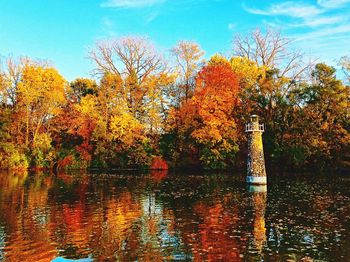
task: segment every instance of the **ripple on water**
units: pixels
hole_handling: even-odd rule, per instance
[[[350,248],[348,244],[350,240],[350,180],[323,180],[319,178],[303,177],[280,178],[270,182],[268,192],[255,192],[249,191],[242,179],[235,178],[232,174],[184,175],[114,174],[92,175],[82,174],[72,175],[62,174],[55,176],[48,174],[29,176],[20,180],[14,176],[7,176],[0,173],[0,259],[31,261],[64,261],[64,259],[132,261],[138,260],[151,261],[157,260],[234,261],[248,260],[305,261],[317,260],[322,261],[344,261],[344,257],[350,257]],[[17,183],[11,183],[10,179],[15,179]]]

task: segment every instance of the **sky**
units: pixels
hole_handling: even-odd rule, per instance
[[[50,61],[67,80],[71,81],[78,77],[91,77],[93,65],[88,58],[88,51],[93,48],[96,42],[106,39],[132,35],[147,37],[154,43],[157,49],[166,54],[179,40],[188,40],[198,42],[206,53],[206,59],[217,52],[226,55],[232,54],[232,39],[236,34],[245,35],[257,28],[263,29],[268,27],[281,31],[282,35],[294,40],[291,47],[304,53],[306,58],[311,57],[320,61],[335,66],[341,57],[350,54],[350,0],[309,0],[299,1],[237,0],[29,0],[0,0],[0,56],[2,60],[9,56],[16,57],[23,56]]]

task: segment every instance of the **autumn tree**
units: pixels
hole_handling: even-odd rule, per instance
[[[6,117],[6,121],[4,120],[3,125],[7,131],[7,137],[3,133],[0,138],[1,141],[6,148],[4,154],[6,155],[8,166],[15,162],[20,163],[19,166],[28,166],[27,160],[31,161],[33,165],[47,165],[53,158],[53,153],[51,146],[52,139],[51,134],[51,121],[59,112],[61,107],[66,101],[65,91],[66,89],[66,83],[62,76],[53,68],[44,63],[32,61],[27,58],[23,58],[16,60],[11,58],[7,60],[5,69],[1,73],[1,88],[3,103],[3,112]]]
[[[13,133],[11,129],[12,112],[11,109],[4,105],[0,105],[0,168],[28,168],[28,161],[25,155],[17,145],[13,141],[12,137]]]
[[[177,72],[178,77],[177,81],[174,86],[171,90],[171,97],[173,97],[174,105],[178,107],[182,101],[187,102],[192,96],[194,92],[195,86],[195,78],[201,63],[202,63],[204,52],[201,48],[198,43],[194,42],[186,41],[180,41],[175,47],[170,50],[172,54],[175,59],[175,68]]]
[[[204,166],[212,168],[221,168],[233,162],[234,156],[238,149],[237,142],[236,124],[233,116],[233,112],[238,104],[238,98],[239,82],[237,76],[228,64],[217,64],[211,65],[209,64],[200,71],[196,80],[196,86],[194,96],[178,110],[174,109],[171,112],[169,121],[180,137],[189,135],[194,143],[199,159]],[[181,145],[189,147],[192,144],[187,145]],[[191,141],[187,139],[187,143]]]
[[[303,108],[304,115],[309,125],[306,132],[309,136],[304,138],[304,142],[309,141],[309,149],[313,159],[317,161],[321,159],[329,163],[331,162],[336,163],[343,156],[341,155],[349,150],[350,142],[350,131],[348,123],[350,122],[349,111],[349,102],[350,92],[349,88],[344,86],[340,80],[337,80],[335,75],[336,71],[333,67],[321,63],[316,65],[312,73],[312,83],[301,91],[303,103],[307,104]]]
[[[234,56],[254,62],[262,72],[255,82],[251,82],[243,91],[247,114],[255,113],[260,115],[267,126],[265,134],[265,146],[267,162],[278,161],[276,157],[282,142],[283,133],[290,127],[287,124],[287,119],[293,106],[290,100],[290,95],[309,79],[309,73],[312,63],[305,62],[301,53],[291,50],[291,46],[292,40],[284,37],[278,32],[268,29],[264,31],[256,30],[245,36],[235,36],[233,43]]]
[[[20,84],[18,90],[18,112],[22,113],[23,110],[25,133],[25,146],[30,149],[34,158],[35,165],[43,165],[46,160],[52,160],[54,152],[49,152],[52,140],[50,134],[50,121],[55,115],[59,114],[61,107],[66,101],[66,97],[65,93],[66,87],[66,82],[56,69],[47,66],[43,66],[34,64],[30,64],[25,66],[23,70]]]
[[[3,73],[0,73],[0,102],[3,106],[6,102],[6,98],[4,93],[6,85],[5,78]]]
[[[96,66],[95,73],[103,75],[107,73],[118,75],[124,80],[123,88],[119,92],[126,101],[130,112],[134,117],[143,122],[146,122],[148,112],[146,106],[148,100],[152,94],[152,88],[161,89],[169,81],[166,76],[167,73],[165,64],[160,54],[156,53],[154,46],[147,39],[138,37],[126,37],[115,40],[110,40],[97,43],[96,48],[90,51],[90,58],[95,62]],[[149,85],[156,83],[155,88]]]
[[[15,112],[15,108],[17,101],[17,88],[20,80],[22,64],[20,65],[16,63],[14,59],[8,58],[4,64],[0,71],[0,168],[26,168],[28,164],[27,158],[23,152],[14,141],[17,134],[13,127],[14,123],[17,119],[14,118]]]
[[[146,128],[144,123],[142,123],[131,114],[123,90],[125,88],[123,80],[120,75],[107,73],[102,76],[93,93],[82,96],[80,100],[72,100],[57,119],[57,123],[62,123],[57,128],[56,136],[60,138],[62,133],[68,134],[63,139],[67,142],[61,143],[64,146],[59,149],[60,155],[60,166],[73,167],[87,167],[91,166],[96,167],[130,167],[130,165],[146,165],[150,160],[148,155],[144,151],[143,147],[148,140],[146,136]]]
[[[132,155],[127,153],[137,148],[137,149],[141,155],[143,141],[147,140],[145,134],[145,125],[142,123],[130,113],[126,97],[123,91],[125,87],[123,80],[120,75],[106,73],[101,79],[96,98],[96,111],[99,115],[97,121],[97,125],[93,135],[93,139],[95,147],[94,156],[99,164],[110,165],[128,166],[130,164],[141,164],[140,160],[129,158]],[[147,157],[143,156],[146,163],[147,161]]]
[[[152,43],[145,38],[135,37],[125,37],[123,38],[109,40],[97,43],[96,47],[90,52],[90,58],[96,63],[95,74],[102,76],[100,83],[97,99],[99,105],[104,104],[104,113],[106,137],[109,136],[108,140],[118,144],[126,153],[125,148],[129,141],[133,141],[129,148],[134,149],[140,152],[149,147],[147,140],[152,142],[152,147],[156,151],[158,138],[163,129],[163,125],[166,115],[168,101],[166,97],[167,90],[169,86],[174,80],[174,75],[169,73],[161,56],[155,49]],[[111,79],[118,79],[118,88],[111,89]],[[107,90],[114,90],[111,95],[105,96]],[[142,152],[144,160],[148,158]],[[121,127],[123,130],[122,134],[116,132],[121,132]]]
[[[331,165],[336,166],[344,155],[349,149],[349,141],[350,136],[348,123],[349,123],[348,111],[349,105],[349,92],[348,88],[344,87],[341,81],[337,80],[335,76],[335,69],[324,64],[317,64],[312,71],[310,82],[306,82],[301,85],[290,94],[287,102],[278,105],[286,110],[285,118],[279,121],[284,123],[275,131],[276,135],[274,157],[277,160],[283,162],[286,166],[299,168],[304,167],[328,168]]]
[[[264,68],[266,76],[258,82],[259,86],[252,95],[254,100],[258,100],[258,105],[263,112],[266,121],[272,121],[274,109],[279,101],[286,98],[291,90],[296,87],[297,83],[303,82],[307,77],[308,70],[312,64],[304,61],[302,53],[289,50],[291,47],[292,40],[284,37],[277,31],[268,29],[264,32],[258,29],[245,36],[238,35],[234,38],[233,45],[234,55],[240,57],[248,59],[255,62],[257,66]]]
[[[24,120],[25,145],[30,147],[36,144],[40,134],[44,131],[42,127],[50,118],[58,113],[61,105],[65,103],[66,99],[65,94],[65,89],[66,83],[62,76],[53,68],[32,64],[24,66],[23,70],[18,88],[18,103],[19,111],[23,110]],[[46,130],[50,128],[47,125]]]

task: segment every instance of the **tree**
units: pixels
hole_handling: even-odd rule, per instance
[[[234,154],[238,151],[237,142],[236,123],[233,117],[233,112],[238,104],[238,96],[239,88],[237,75],[232,70],[230,66],[220,65],[209,66],[203,68],[199,73],[196,83],[196,90],[193,102],[196,107],[199,118],[198,120],[199,124],[197,129],[192,132],[192,136],[199,144],[205,146],[201,150],[200,157],[206,166],[217,167],[223,167],[228,163],[234,159]]]
[[[70,89],[68,93],[69,97],[73,100],[79,102],[82,98],[83,97],[87,95],[93,95],[97,93],[97,85],[95,81],[90,79],[84,78],[78,78],[71,82],[70,85]]]
[[[288,111],[287,123],[289,127],[282,134],[280,141],[281,156],[285,163],[292,162],[300,167],[306,164],[323,168],[337,165],[344,155],[348,152],[350,144],[349,113],[349,100],[350,92],[348,88],[343,86],[342,82],[337,80],[335,74],[335,69],[322,63],[316,65],[312,73],[312,81],[301,86],[296,90],[291,98],[295,105],[292,109]]]
[[[287,120],[291,111],[294,109],[290,99],[293,93],[302,85],[309,80],[309,73],[312,63],[304,63],[302,54],[298,52],[289,51],[292,40],[282,37],[280,33],[268,29],[264,32],[257,30],[244,37],[240,36],[236,36],[234,40],[234,54],[249,61],[253,61],[263,73],[258,78],[247,85],[244,92],[244,96],[246,112],[250,114],[252,113],[259,114],[266,125],[265,140],[265,147],[267,162],[274,160],[279,163],[278,156],[283,142],[282,138],[284,133],[290,128]]]
[[[6,87],[5,77],[3,73],[0,73],[0,104],[6,104],[6,97],[4,92]]]
[[[298,52],[294,52],[289,50],[292,40],[284,37],[278,32],[267,29],[265,33],[258,29],[244,37],[238,35],[234,39],[234,45],[233,49],[236,56],[245,58],[254,62],[260,67],[264,68],[265,72],[265,77],[260,79],[258,83],[259,88],[255,89],[252,100],[257,102],[264,116],[266,122],[272,122],[274,109],[279,101],[284,100],[296,85],[306,80],[307,74],[307,70],[311,67],[312,63],[304,63],[302,54]]]
[[[117,91],[117,96],[124,99],[130,113],[138,120],[142,123],[152,126],[152,123],[146,123],[151,119],[153,119],[152,114],[155,114],[153,106],[151,111],[148,106],[149,102],[155,100],[155,95],[159,95],[156,100],[160,101],[164,92],[163,88],[173,81],[172,76],[168,74],[166,67],[160,55],[155,50],[154,46],[146,39],[138,37],[126,37],[115,40],[110,40],[98,43],[95,49],[91,50],[90,57],[96,64],[96,73],[104,75],[109,74],[120,76],[123,81],[122,87]],[[162,114],[160,107],[156,114]]]
[[[6,112],[4,122],[7,131],[0,134],[0,143],[5,151],[5,162],[7,162],[7,167],[13,167],[14,163],[19,166],[27,166],[31,160],[31,164],[39,166],[46,165],[52,160],[54,156],[51,146],[52,139],[51,134],[52,124],[51,120],[60,113],[61,107],[66,101],[66,82],[60,74],[53,68],[43,63],[32,61],[27,58],[23,58],[16,60],[9,58],[6,63],[6,67],[4,71],[0,73],[0,81],[3,113]]]
[[[111,116],[113,115],[117,107],[126,109],[125,101],[121,95],[121,90],[123,87],[123,82],[120,76],[108,73],[106,73],[102,78],[99,85],[97,95],[97,100],[98,110],[101,115],[102,126],[104,134],[106,135],[108,131]]]
[[[0,74],[0,89],[1,97],[4,103],[8,105],[14,110],[17,102],[17,98],[18,84],[20,83],[23,69],[26,65],[30,63],[30,58],[22,57],[17,60],[11,57],[6,59],[5,68]]]
[[[194,145],[198,150],[200,160],[204,166],[214,168],[221,168],[233,162],[234,156],[238,149],[237,144],[236,122],[233,116],[233,112],[238,104],[239,81],[237,76],[232,70],[229,64],[210,64],[202,68],[197,77],[194,95],[188,102],[183,104],[178,110],[173,110],[169,116],[169,121],[172,128],[178,135],[180,140],[184,138],[186,142],[184,146],[191,147],[190,141],[185,137],[189,135],[194,143]]]
[[[186,102],[192,97],[194,91],[195,85],[195,77],[196,75],[204,54],[204,52],[198,44],[194,42],[186,41],[180,41],[175,47],[170,50],[175,59],[176,70],[179,76],[174,88],[172,91],[175,99],[174,105],[178,107],[183,100]]]
[[[96,45],[96,50],[90,50],[90,58],[97,64],[96,72],[101,74],[110,73],[117,75],[125,75],[129,76],[135,74],[138,82],[140,84],[151,74],[164,69],[164,65],[159,54],[156,53],[152,44],[144,38],[138,37],[123,37],[123,38],[101,42]],[[117,66],[118,61],[123,64],[123,69]]]
[[[18,127],[19,133],[18,135],[19,141],[24,141],[24,145],[31,150],[39,150],[43,154],[43,147],[45,144],[45,150],[49,149],[51,145],[50,130],[50,119],[59,114],[61,106],[66,102],[65,90],[66,88],[66,82],[56,69],[46,66],[42,66],[35,63],[29,63],[23,67],[23,69],[17,91],[17,107],[16,109],[18,118],[15,123]]]
[[[279,68],[281,77],[286,75],[293,76],[295,79],[300,76],[305,69],[301,53],[297,52],[292,52],[288,50],[292,40],[281,36],[279,32],[267,29],[265,33],[258,29],[243,37],[239,35],[235,37],[233,42],[234,46],[234,55],[247,58],[252,61],[261,66],[265,66],[272,69]]]

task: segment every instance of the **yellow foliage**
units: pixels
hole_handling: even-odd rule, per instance
[[[66,101],[65,90],[66,86],[66,82],[62,76],[58,73],[56,69],[28,62],[23,68],[21,79],[18,85],[17,95],[18,105],[18,110],[25,115],[25,119],[22,119],[25,125],[26,129],[25,137],[26,145],[30,143],[29,139],[31,139],[34,144],[39,132],[43,132],[41,128],[45,122],[60,112],[60,108]]]
[[[112,139],[116,140],[128,146],[131,146],[134,142],[134,141],[139,139],[142,138],[142,135],[144,127],[142,124],[129,113],[125,112],[120,112],[120,113],[114,116],[112,116],[110,126],[110,130]]]
[[[19,85],[18,91],[20,96],[21,102],[26,104],[34,102],[39,102],[43,105],[44,109],[49,111],[44,113],[50,113],[58,106],[65,102],[65,90],[66,82],[62,76],[53,68],[48,68],[37,65],[26,65],[23,70],[21,83]]]
[[[148,103],[145,103],[143,110],[146,112],[144,119],[145,126],[151,133],[158,132],[163,129],[164,123],[164,115],[163,109],[167,106],[168,102],[163,96],[165,88],[169,85],[174,82],[176,76],[172,74],[160,73],[161,74],[149,76],[145,84],[148,90]]]
[[[186,80],[193,76],[196,71],[198,67],[198,63],[202,58],[204,54],[204,52],[198,44],[194,42],[185,41],[181,41],[171,50],[174,56],[175,56],[178,63],[178,70],[181,71],[184,78]]]
[[[232,57],[230,60],[230,64],[233,71],[235,73],[239,76],[240,80],[240,84],[242,88],[249,87],[253,86],[255,84],[260,80],[265,78],[266,76],[266,72],[267,68],[257,65],[255,61],[250,60],[246,57]]]
[[[97,106],[97,101],[95,97],[91,95],[88,95],[82,98],[80,103],[75,105],[76,110],[82,114],[87,115],[91,117],[96,117],[96,119],[98,115],[96,110]]]
[[[225,57],[220,54],[214,54],[210,59],[208,63],[208,65],[230,65],[230,61]]]

